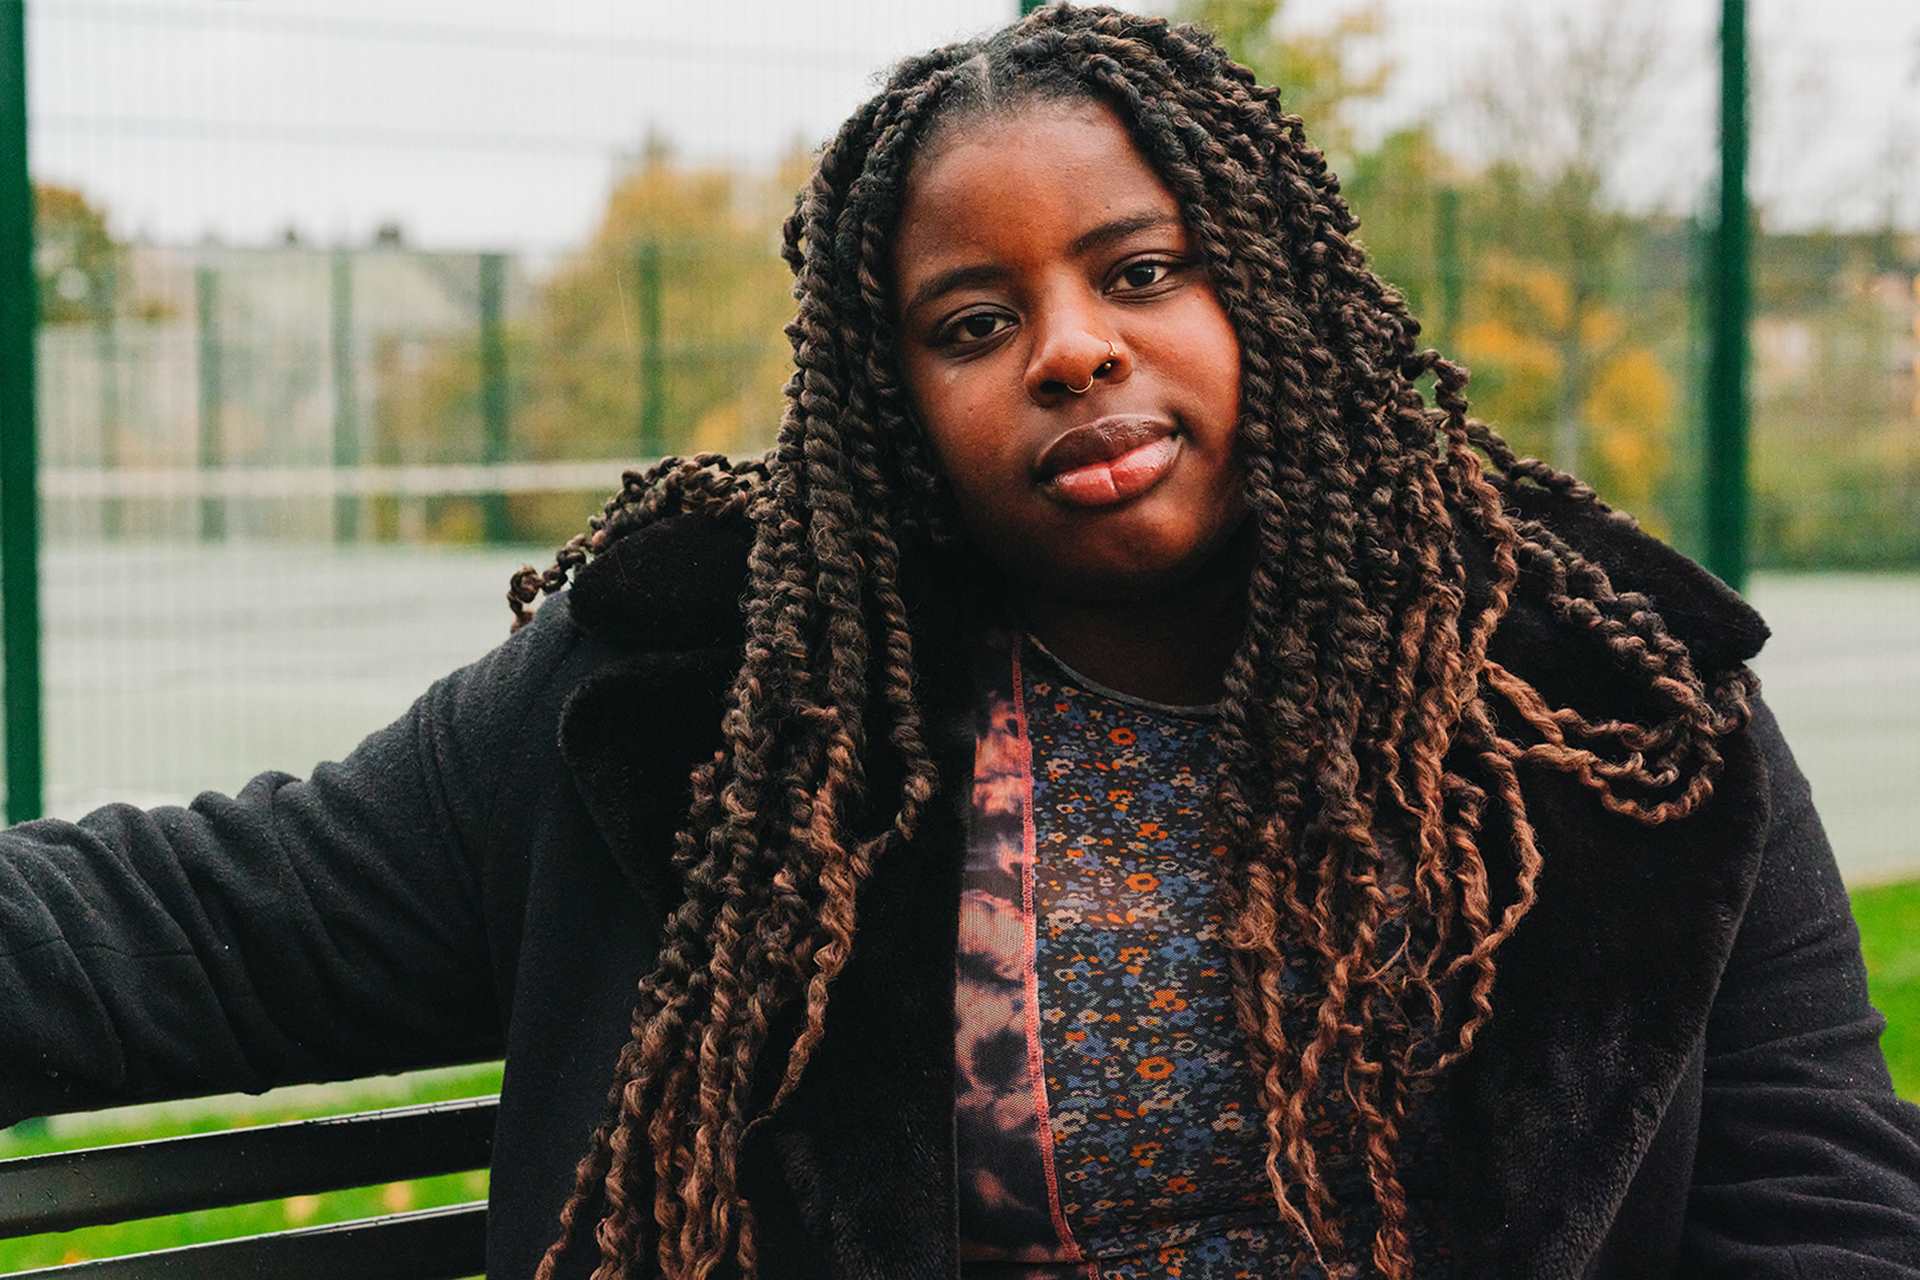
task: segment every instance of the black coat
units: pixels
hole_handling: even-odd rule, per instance
[[[737,603],[749,537],[744,523],[679,517],[624,539],[494,652],[436,682],[405,715],[305,781],[275,772],[183,808],[106,807],[75,823],[36,821],[0,834],[0,1122],[112,1101],[350,1077],[464,1056],[507,1058],[491,1194],[490,1275],[525,1278],[545,1245],[626,1038],[635,979],[651,967],[661,924],[678,897],[667,858],[692,763],[710,753],[741,636]],[[1716,797],[1690,820],[1650,829],[1605,813],[1577,784],[1538,770],[1522,775],[1545,861],[1538,903],[1499,956],[1494,1018],[1444,1093],[1458,1275],[1553,1277],[1920,1277],[1920,1113],[1891,1093],[1847,899],[1802,777],[1765,706],[1732,742]],[[883,861],[860,893],[858,943],[830,998],[827,1033],[794,1096],[744,1138],[740,1184],[755,1206],[768,1277],[956,1277],[953,967],[967,792],[973,746],[962,621],[929,565],[908,582],[941,797],[915,843]],[[1657,542],[1541,497],[1535,507],[1611,570],[1617,587],[1647,591],[1707,671],[1746,661],[1767,634],[1757,616],[1708,574]],[[1495,635],[1493,655],[1557,700],[1597,714],[1624,705],[1613,667],[1522,601]],[[797,1021],[776,1021],[754,1105],[766,1103]],[[1512,879],[1490,818],[1487,854],[1496,886]],[[1474,589],[1485,586],[1485,551],[1468,546]]]

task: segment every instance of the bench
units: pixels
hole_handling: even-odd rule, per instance
[[[498,1097],[484,1097],[0,1160],[0,1239],[487,1168],[490,1160]],[[258,1280],[451,1280],[484,1274],[485,1201],[475,1202],[12,1273],[16,1277],[71,1277],[75,1280]]]

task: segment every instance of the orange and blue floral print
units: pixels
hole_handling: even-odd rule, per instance
[[[1227,842],[1208,804],[1220,767],[1211,714],[1153,707],[1086,688],[1027,641],[994,632],[981,652],[973,806],[957,956],[957,1122],[962,1270],[968,1280],[1143,1280],[1169,1276],[1213,1280],[1322,1273],[1275,1209],[1266,1175],[1265,1113],[1237,1024],[1216,889],[1226,870]],[[1341,1208],[1369,1219],[1373,1205],[1362,1162],[1353,1153],[1351,1114],[1332,1103],[1320,1110],[1324,1175]],[[1416,1259],[1436,1263],[1446,1251],[1429,1202],[1410,1201]],[[1437,1150],[1416,1109],[1401,1143],[1403,1169],[1430,1170]]]

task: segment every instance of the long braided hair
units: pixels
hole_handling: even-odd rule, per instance
[[[1615,591],[1603,569],[1504,499],[1537,486],[1620,521],[1585,484],[1513,450],[1467,412],[1465,369],[1416,344],[1419,325],[1351,238],[1358,225],[1301,122],[1201,29],[1101,8],[1057,4],[994,34],[906,60],[824,147],[783,231],[799,309],[788,329],[795,360],[776,446],[761,459],[670,458],[626,482],[544,573],[524,568],[509,586],[515,624],[612,540],[676,512],[745,513],[753,525],[742,664],[726,698],[722,747],[692,772],[690,808],[671,859],[686,888],[639,992],[607,1102],[536,1277],[547,1280],[580,1234],[582,1209],[603,1198],[594,1280],[631,1275],[650,1235],[663,1276],[757,1275],[754,1221],[734,1169],[755,1067],[773,1016],[804,999],[804,1020],[769,1111],[792,1092],[823,1033],[825,1004],[855,940],[855,891],[874,865],[913,838],[938,782],[924,737],[901,573],[903,555],[959,541],[953,499],[902,388],[890,309],[888,251],[913,157],[932,131],[1040,99],[1091,98],[1112,106],[1181,206],[1242,347],[1240,450],[1257,544],[1245,633],[1225,675],[1218,804],[1234,840],[1223,905],[1238,1020],[1265,1105],[1266,1173],[1276,1210],[1329,1275],[1357,1274],[1352,1233],[1329,1189],[1317,1126],[1333,1093],[1347,1099],[1375,1209],[1365,1251],[1378,1274],[1405,1280],[1414,1265],[1394,1148],[1413,1100],[1471,1049],[1491,1016],[1496,954],[1534,902],[1541,861],[1517,774],[1524,763],[1574,777],[1607,809],[1649,825],[1685,817],[1709,796],[1722,761],[1716,742],[1746,723],[1753,678],[1741,667],[1708,686],[1645,596]],[[1642,685],[1643,720],[1587,720],[1488,657],[1489,637],[1522,590]],[[904,761],[896,795],[868,795],[868,712]],[[1501,813],[1515,883],[1494,887],[1479,842],[1490,805]],[[1459,522],[1491,547],[1490,583],[1470,612]],[[1390,846],[1402,851],[1403,891],[1391,892]],[[1301,990],[1282,984],[1290,962],[1312,974]]]

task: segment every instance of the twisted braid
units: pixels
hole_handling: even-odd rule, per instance
[[[1038,100],[1091,98],[1113,107],[1180,206],[1242,349],[1237,451],[1256,542],[1244,636],[1225,669],[1218,806],[1233,839],[1223,898],[1236,1015],[1265,1106],[1266,1172],[1276,1211],[1329,1275],[1356,1275],[1356,1230],[1330,1192],[1319,1133],[1328,1121],[1355,1127],[1373,1204],[1357,1234],[1376,1273],[1403,1280],[1414,1266],[1395,1149],[1411,1106],[1470,1051],[1491,1016],[1497,953],[1535,902],[1541,859],[1519,777],[1523,766],[1566,774],[1611,811],[1648,825],[1684,818],[1709,797],[1723,760],[1716,742],[1746,723],[1753,678],[1741,667],[1707,685],[1656,610],[1540,522],[1513,514],[1530,488],[1623,522],[1577,479],[1515,453],[1467,408],[1465,369],[1418,345],[1420,326],[1352,238],[1359,225],[1301,122],[1201,30],[1105,9],[1052,5],[993,35],[905,60],[823,149],[783,228],[782,254],[795,275],[794,366],[777,444],[764,458],[735,462],[707,453],[634,472],[543,573],[523,567],[508,588],[514,623],[614,540],[676,513],[746,514],[752,525],[741,667],[727,693],[720,750],[692,771],[690,809],[671,856],[687,892],[665,925],[654,971],[643,975],[606,1104],[536,1277],[549,1280],[598,1196],[596,1280],[624,1275],[650,1251],[668,1278],[757,1274],[754,1222],[734,1170],[757,1064],[776,1014],[796,1008],[801,1022],[770,1110],[791,1095],[821,1038],[831,986],[854,945],[856,891],[880,860],[912,838],[938,781],[925,741],[901,566],[915,550],[959,543],[957,510],[901,383],[888,257],[910,169],[937,133]],[[1494,629],[1522,595],[1634,679],[1646,717],[1589,719],[1487,657]],[[870,711],[904,764],[895,795],[869,795]],[[1491,806],[1501,810],[1514,881],[1496,892],[1480,840]],[[1491,576],[1470,614],[1462,525],[1491,548]]]

